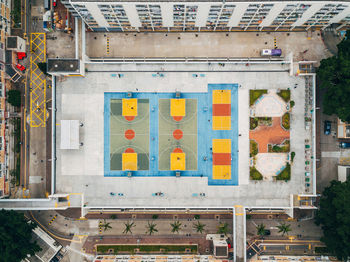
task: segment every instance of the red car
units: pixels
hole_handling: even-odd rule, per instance
[[[24,59],[26,57],[26,53],[24,52],[17,52],[17,58],[20,60]]]
[[[18,64],[16,65],[17,69],[19,69],[21,71],[25,71],[26,67],[20,64]]]

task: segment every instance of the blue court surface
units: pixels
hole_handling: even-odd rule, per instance
[[[192,152],[192,159],[186,160],[186,168],[188,163],[189,168],[185,170],[179,171],[181,177],[208,177],[208,185],[227,185],[229,186],[238,185],[238,84],[208,84],[208,93],[181,93],[180,98],[188,101],[192,101],[196,108],[190,119],[196,119],[197,123],[185,128],[189,129],[196,134],[191,134],[191,142],[188,136],[185,144],[180,144],[181,148],[187,149]],[[127,177],[129,172],[134,177],[165,177],[176,176],[177,171],[166,170],[160,166],[160,157],[165,150],[162,149],[164,137],[160,138],[160,102],[164,103],[165,99],[171,99],[178,98],[175,93],[132,93],[131,98],[137,99],[140,103],[138,107],[139,113],[135,119],[135,128],[133,128],[133,122],[121,121],[122,117],[116,122],[117,117],[113,114],[120,109],[111,109],[111,104],[116,108],[117,103],[121,104],[121,99],[129,99],[128,93],[105,93],[104,98],[104,176],[109,177]],[[212,139],[231,139],[231,175],[229,179],[213,179],[213,154]],[[231,90],[231,130],[213,130],[213,90]],[[122,161],[121,155],[124,149],[129,150],[131,146],[138,153],[138,167],[136,171],[132,171],[122,170],[121,165],[118,161]],[[130,140],[124,138],[124,130],[135,129],[135,139]],[[197,163],[190,163],[194,158]],[[166,142],[171,144],[170,137]],[[191,108],[186,105],[186,110]],[[136,139],[142,135],[142,139]],[[174,143],[181,143],[179,142],[174,140]],[[115,132],[116,128],[120,131]]]

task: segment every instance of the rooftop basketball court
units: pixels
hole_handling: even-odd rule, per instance
[[[104,176],[113,177],[152,177],[159,176],[208,177],[208,185],[238,185],[238,84],[208,84],[208,92],[202,93],[104,93]]]
[[[83,193],[86,207],[184,207],[188,206],[199,207],[243,205],[254,206],[290,206],[290,195],[304,190],[304,182],[300,176],[292,174],[304,174],[305,162],[302,157],[305,143],[304,108],[300,101],[304,101],[303,80],[292,76],[287,72],[208,72],[200,73],[186,72],[166,71],[167,67],[174,69],[177,65],[166,65],[161,78],[158,65],[149,65],[153,72],[123,72],[123,77],[115,77],[126,65],[89,65],[89,70],[84,78],[67,78],[57,82],[57,124],[62,120],[78,120],[84,125],[79,128],[79,142],[84,144],[77,150],[64,150],[57,146],[56,193]],[[288,183],[277,183],[270,181],[257,182],[249,180],[249,90],[254,89],[265,89],[272,90],[291,87],[299,83],[299,88],[293,90],[290,98],[297,102],[293,110],[293,120],[290,132],[291,142],[291,150],[296,152],[291,179]],[[56,125],[56,144],[60,146],[61,128]],[[194,71],[202,65],[186,65],[186,71],[191,67]],[[226,64],[226,69],[240,66]],[[261,65],[264,69],[273,66]],[[80,204],[71,202],[71,207]],[[137,65],[138,69],[146,66]],[[182,70],[185,65],[178,65]]]

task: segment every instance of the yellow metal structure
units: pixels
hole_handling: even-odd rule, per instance
[[[137,104],[137,99],[133,98],[131,99],[122,99],[122,115],[125,116],[136,116],[138,115]]]
[[[186,112],[185,99],[171,99],[170,114],[172,116],[185,116],[186,114]]]
[[[186,166],[185,153],[171,153],[171,170],[185,170],[186,168]]]
[[[38,67],[38,63],[46,63],[46,33],[30,33],[30,48],[31,52],[30,61],[30,127],[46,127],[46,81],[45,76],[42,71]]]

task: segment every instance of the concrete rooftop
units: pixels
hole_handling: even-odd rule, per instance
[[[56,149],[57,159],[57,193],[84,193],[84,203],[89,207],[231,207],[235,205],[243,205],[247,207],[286,207],[290,205],[290,195],[304,193],[304,140],[309,135],[304,126],[304,103],[305,99],[304,78],[292,76],[286,70],[289,66],[269,65],[256,65],[247,67],[243,65],[225,65],[225,72],[215,72],[216,65],[142,65],[138,64],[126,65],[91,64],[87,66],[88,72],[84,78],[67,78],[57,83],[57,124],[63,119],[83,121],[84,125],[81,129],[80,136],[84,145],[80,150],[71,151]],[[178,90],[182,92],[206,92],[208,83],[237,83],[241,86],[239,90],[239,144],[239,186],[208,186],[207,178],[203,177],[140,177],[134,178],[103,177],[103,159],[104,127],[103,116],[104,92],[174,92]],[[259,182],[249,181],[249,89],[291,89],[291,99],[295,101],[291,122],[291,151],[297,152],[292,169],[292,179],[288,182],[277,182],[267,181]],[[192,71],[201,70],[206,67],[205,78],[193,78],[192,72],[178,72],[182,70]],[[152,72],[164,71],[164,78],[152,78]],[[57,125],[56,144],[60,144],[60,129]],[[192,193],[204,192],[206,197],[192,197]],[[152,193],[160,191],[164,193],[164,197],[153,197]],[[109,192],[124,193],[123,197],[110,196]],[[123,71],[124,77],[116,78],[111,75]],[[80,202],[72,202],[71,206],[79,206]],[[298,82],[298,89],[292,88]],[[139,72],[143,70],[149,72]]]

